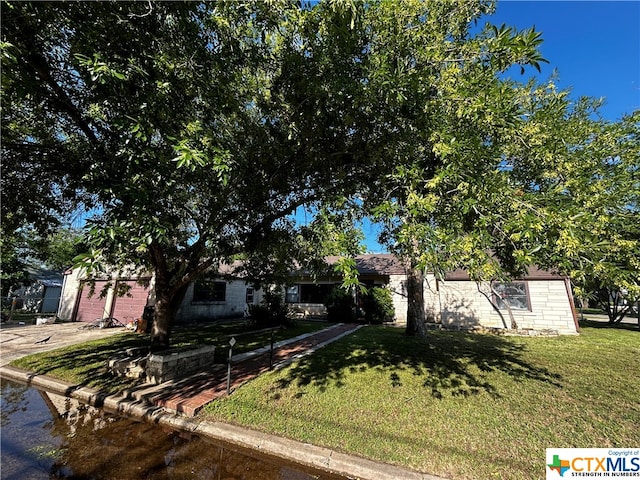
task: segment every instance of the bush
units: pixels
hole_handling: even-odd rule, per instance
[[[325,300],[325,306],[327,311],[328,322],[351,322],[355,321],[354,303],[352,294],[339,287],[335,287],[327,296]]]
[[[258,305],[250,305],[249,310],[250,316],[249,320],[251,325],[256,328],[267,328],[279,326],[289,326],[293,324],[293,319],[289,314],[289,310],[280,292],[274,291],[267,291],[264,295],[262,302]]]
[[[363,297],[363,306],[367,323],[374,324],[381,324],[384,322],[393,320],[395,316],[395,309],[393,304],[392,295],[388,289],[380,287],[373,287],[368,289],[367,293]]]

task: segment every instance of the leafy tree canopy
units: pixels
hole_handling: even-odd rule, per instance
[[[5,3],[2,22],[3,154],[8,160],[8,186],[18,192],[21,179],[38,179],[42,205],[67,201],[99,209],[88,230],[91,252],[85,259],[85,267],[145,265],[155,272],[156,309],[152,339],[155,346],[168,346],[172,320],[189,283],[206,270],[243,255],[246,269],[259,279],[309,253],[313,230],[327,232],[337,246],[345,240],[332,234],[330,223],[340,218],[334,208],[344,199],[360,198],[359,205],[383,219],[399,250],[420,263],[446,266],[433,258],[457,258],[473,271],[482,272],[489,264],[480,252],[492,244],[503,258],[521,260],[508,214],[524,211],[517,202],[533,190],[510,173],[513,158],[531,158],[505,148],[518,143],[517,132],[527,124],[525,107],[533,91],[499,78],[512,65],[540,67],[539,32],[487,25],[474,35],[471,25],[494,7],[487,1],[322,2],[302,8],[293,3],[278,0],[235,2],[153,2]],[[299,206],[327,213],[305,230],[291,217]],[[522,163],[524,174],[535,167]],[[538,138],[533,129],[525,140]]]
[[[42,182],[61,197],[85,194],[103,213],[91,221],[88,233],[92,247],[85,266],[147,264],[155,271],[156,309],[153,342],[167,346],[171,321],[189,283],[204,271],[238,255],[260,252],[259,259],[281,260],[296,228],[290,216],[298,207],[348,195],[377,165],[379,156],[368,154],[382,136],[353,126],[370,124],[354,98],[362,98],[362,29],[351,28],[356,12],[329,4],[305,11],[290,2],[160,3],[6,3],[3,10],[3,100],[13,107],[2,111],[8,169],[26,174],[45,166]],[[326,35],[309,34],[327,28]],[[58,200],[49,194],[42,202]]]

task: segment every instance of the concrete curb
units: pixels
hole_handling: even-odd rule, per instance
[[[346,454],[329,449],[276,436],[233,425],[217,422],[206,422],[169,413],[162,408],[149,406],[147,403],[120,396],[107,396],[89,388],[70,384],[53,378],[9,366],[1,366],[0,377],[32,386],[36,388],[76,399],[84,403],[116,413],[175,429],[193,433],[201,436],[257,451],[261,453],[350,478],[365,480],[444,480],[443,478],[413,471],[407,469]]]

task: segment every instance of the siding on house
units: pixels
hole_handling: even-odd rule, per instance
[[[45,286],[42,304],[40,308],[40,313],[53,313],[57,312],[60,300],[62,290],[62,286]]]

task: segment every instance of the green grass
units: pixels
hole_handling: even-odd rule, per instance
[[[454,479],[529,479],[545,477],[545,447],[637,447],[640,436],[640,418],[638,360],[640,356],[640,331],[604,328],[594,322],[586,324],[580,336],[522,338],[452,332],[431,332],[426,340],[405,337],[401,329],[369,326],[282,370],[266,374],[238,389],[232,396],[208,405],[201,417],[237,423],[264,431]]]
[[[11,365],[54,377],[75,384],[96,388],[104,392],[115,392],[124,388],[134,387],[138,381],[132,379],[113,376],[106,367],[109,359],[123,355],[128,348],[149,347],[149,336],[130,333],[124,333],[102,339],[27,356],[13,361]],[[176,328],[172,335],[172,346],[179,348],[195,347],[201,345],[217,345],[214,362],[224,362],[228,351],[230,337],[235,335],[237,342],[234,348],[234,354],[252,350],[270,344],[270,332],[253,333],[250,327],[244,323],[226,323],[224,324],[205,324]],[[326,323],[298,321],[295,325],[274,331],[274,342],[328,327]]]

